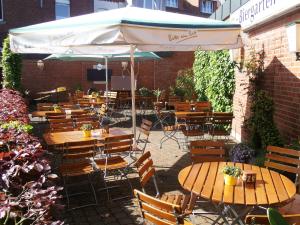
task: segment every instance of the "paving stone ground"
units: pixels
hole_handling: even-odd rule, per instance
[[[137,204],[136,200],[132,197],[126,199],[114,201],[108,201],[107,198],[106,191],[101,190],[97,191],[98,205],[68,211],[61,214],[66,224],[75,225],[79,224],[84,225],[124,225],[143,224]],[[178,182],[177,177],[180,170],[186,166],[190,165],[191,161],[188,152],[184,147],[184,139],[182,134],[178,134],[181,144],[181,148],[180,149],[175,141],[170,140],[164,143],[161,149],[159,145],[164,132],[157,128],[151,132],[147,148],[151,153],[157,173],[158,184],[161,193],[185,193]],[[216,215],[208,215],[202,216],[199,215],[195,216],[190,216],[190,218],[194,224],[211,224]],[[121,181],[120,188],[111,189],[111,196],[122,196],[122,194],[131,194],[127,184]],[[90,195],[81,195],[72,198],[72,205],[87,203],[91,201],[92,199]],[[104,187],[104,183],[100,174],[95,174],[92,179],[96,189],[100,189]],[[141,189],[136,173],[132,171],[130,178],[133,188]],[[130,132],[130,121],[123,122],[117,123],[114,125]],[[41,136],[45,126],[40,124],[36,126],[37,135]],[[207,211],[213,211],[213,207],[207,202],[202,204],[204,209]],[[86,189],[83,185],[79,187],[74,187],[74,193]],[[154,194],[154,189],[151,183],[148,189],[149,194]],[[154,121],[154,117],[150,118]],[[139,118],[138,123],[141,121]]]

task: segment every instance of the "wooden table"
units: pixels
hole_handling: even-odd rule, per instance
[[[47,145],[51,146],[52,145],[61,145],[67,142],[81,141],[92,140],[98,140],[102,141],[107,137],[112,137],[114,136],[127,134],[126,132],[120,129],[116,128],[110,128],[109,130],[109,134],[102,134],[100,129],[93,130],[96,132],[100,132],[100,136],[88,137],[87,138],[83,136],[83,132],[81,131],[70,131],[64,132],[48,133],[44,133],[43,137]]]
[[[216,204],[252,206],[251,207],[263,205],[267,206],[285,202],[291,199],[296,193],[296,187],[294,183],[286,177],[274,171],[264,168],[247,164],[236,163],[235,165],[240,167],[242,169],[255,171],[257,175],[256,185],[249,185],[243,186],[242,182],[239,180],[236,186],[230,186],[224,185],[224,180],[223,175],[221,172],[222,168],[227,164],[234,165],[233,163],[219,162],[207,162],[203,163],[198,163],[187,167],[181,170],[178,176],[179,182],[184,189],[190,191],[194,194],[209,200]]]
[[[35,111],[31,113],[32,115],[32,117],[46,117],[46,113],[54,113],[52,114],[58,113],[59,115],[59,112],[51,111]],[[70,109],[71,112],[84,112],[84,110],[80,109]]]

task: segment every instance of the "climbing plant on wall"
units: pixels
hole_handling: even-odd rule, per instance
[[[198,97],[198,100],[204,101],[207,100],[211,101],[214,110],[217,111],[229,112],[232,111],[233,100],[233,96],[235,88],[234,68],[235,66],[234,62],[230,61],[230,56],[228,51],[223,50],[221,51],[210,52],[204,51],[195,51],[195,59],[193,67],[195,78],[195,85]]]
[[[248,94],[251,99],[252,104],[250,117],[246,121],[246,126],[250,132],[252,146],[256,148],[264,148],[269,145],[281,146],[283,145],[283,141],[277,128],[273,118],[275,109],[274,108],[274,103],[272,99],[266,91],[262,90],[259,84],[260,77],[264,76],[264,61],[265,55],[264,51],[257,52],[252,48],[249,59],[245,64],[246,74],[249,78]]]
[[[3,88],[7,88],[11,89],[20,90],[21,88],[21,76],[22,60],[20,55],[12,52],[10,49],[9,37],[8,36],[5,40],[4,38],[2,54],[2,59],[1,63],[2,67],[3,80],[2,84]]]

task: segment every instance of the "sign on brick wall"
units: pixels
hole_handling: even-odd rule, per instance
[[[230,15],[230,22],[240,23],[243,30],[248,30],[260,24],[262,24],[278,17],[289,11],[296,9],[297,6],[300,6],[300,0],[250,0],[245,4]]]

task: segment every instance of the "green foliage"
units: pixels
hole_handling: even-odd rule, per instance
[[[2,57],[2,61],[1,61],[3,72],[3,80],[2,84],[3,88],[15,89],[16,90],[21,90],[21,76],[22,60],[20,55],[12,52],[11,53],[9,39],[7,36],[6,40],[5,38],[3,44]]]
[[[31,133],[33,129],[33,126],[32,126],[28,124],[23,124],[18,121],[9,121],[11,122],[4,123],[0,125],[1,128],[4,129],[15,129],[21,132]]]
[[[83,124],[80,128],[80,130],[85,131],[89,131],[93,129],[93,128],[92,124]]]
[[[264,148],[269,145],[282,146],[283,142],[280,136],[278,129],[277,129],[273,119],[274,109],[274,105],[273,100],[269,97],[265,91],[260,91],[255,92],[257,93],[253,97],[253,102],[251,108],[251,114],[250,118],[246,122],[246,127],[250,130],[251,134],[251,141],[252,145],[256,148]]]
[[[187,100],[192,100],[196,98],[196,91],[195,86],[194,73],[192,68],[188,68],[190,69],[179,70],[178,73],[176,80],[176,84],[175,87],[176,87],[175,91],[176,91]]]
[[[240,177],[242,175],[242,171],[239,167],[226,165],[226,166],[223,167],[222,172],[224,174],[235,177]]]
[[[230,59],[229,52],[224,50],[222,51],[211,52],[203,51],[195,51],[195,59],[193,69],[195,76],[195,88],[198,96],[198,100],[203,101],[209,100],[212,104],[214,110],[224,112],[231,112],[233,103],[233,96],[235,88],[234,69],[235,63],[231,62]]]
[[[141,87],[139,90],[140,95],[144,97],[148,97],[152,95],[151,89],[150,91],[149,89],[145,87]]]
[[[164,91],[165,90],[160,90],[159,88],[155,90],[153,90],[154,97],[155,95],[157,99],[157,103],[158,102],[160,97]]]

